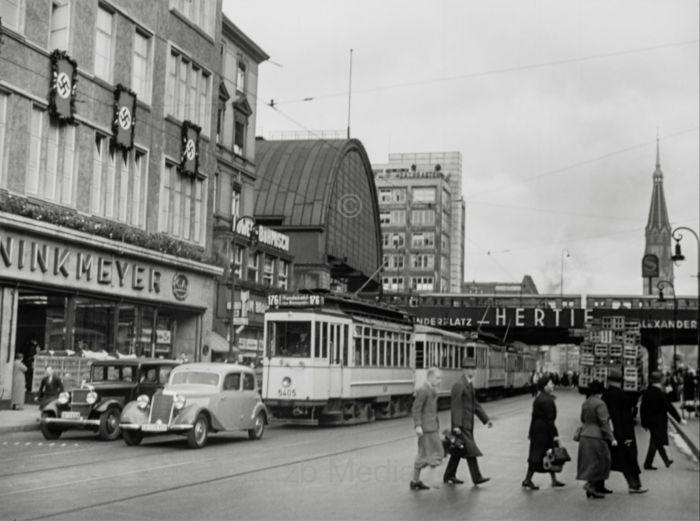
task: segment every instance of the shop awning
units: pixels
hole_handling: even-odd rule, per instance
[[[209,347],[212,352],[223,353],[228,354],[229,350],[229,341],[225,337],[213,331],[205,338],[204,345]],[[234,345],[233,354],[237,354],[239,351]]]

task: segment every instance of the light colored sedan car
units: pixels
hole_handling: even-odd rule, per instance
[[[122,412],[120,425],[126,445],[138,445],[146,435],[173,433],[186,436],[190,448],[204,447],[211,432],[247,431],[250,440],[257,440],[261,438],[268,420],[268,412],[260,396],[254,370],[242,365],[218,363],[193,363],[178,366],[171,372],[169,380],[164,389],[154,394],[151,401],[145,394],[127,404]]]

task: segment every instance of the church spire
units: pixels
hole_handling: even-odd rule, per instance
[[[650,209],[646,228],[648,232],[650,229],[663,230],[667,228],[670,230],[670,225],[664,193],[663,186],[663,174],[660,163],[660,152],[659,141],[657,137],[656,163],[653,175],[653,189]]]

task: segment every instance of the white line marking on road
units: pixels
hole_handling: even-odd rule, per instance
[[[27,442],[26,441],[25,446],[28,446],[32,444],[32,442]]]

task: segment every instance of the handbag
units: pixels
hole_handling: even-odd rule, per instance
[[[574,433],[573,437],[573,441],[578,442],[580,441],[582,430],[582,426],[578,426]]]
[[[556,444],[554,447],[547,450],[543,459],[543,468],[549,472],[560,472],[567,461],[571,461],[571,458],[566,448]]]
[[[442,434],[443,436],[442,445],[443,443],[444,456],[453,455],[464,457],[466,456],[466,449],[462,437],[452,433],[448,430],[444,430]]]

